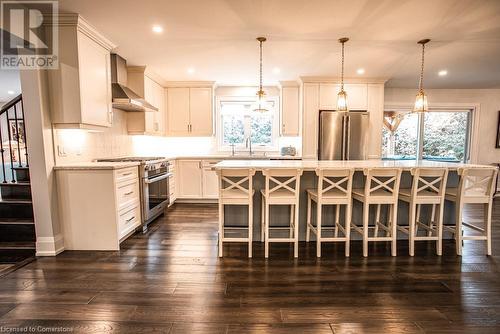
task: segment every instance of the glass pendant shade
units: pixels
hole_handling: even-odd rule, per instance
[[[257,93],[258,97],[257,101],[253,103],[252,108],[253,111],[258,112],[265,112],[269,111],[269,106],[265,98],[265,92],[261,90]]]
[[[337,100],[337,111],[346,112],[348,111],[348,107],[347,94],[344,90],[345,89],[340,89],[342,90],[338,93]]]
[[[413,110],[415,112],[424,112],[428,111],[428,106],[427,97],[423,90],[421,90],[416,96],[415,102]]]

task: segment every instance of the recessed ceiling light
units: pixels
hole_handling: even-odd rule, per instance
[[[195,68],[194,67],[190,67],[187,69],[187,73],[190,74],[194,74],[195,72]]]
[[[363,75],[365,73],[365,69],[363,68],[358,68],[360,69],[356,69],[358,70],[356,71],[358,75]]]
[[[448,74],[447,70],[442,70],[438,72],[438,75],[441,76],[446,76]]]
[[[155,25],[152,27],[152,31],[156,33],[162,33],[163,31],[163,27],[162,27],[158,25]]]
[[[10,90],[6,92],[8,93],[6,94],[13,95],[16,93],[14,91]]]
[[[279,74],[281,71],[282,70],[278,67],[274,67],[272,71],[273,71],[274,74]]]

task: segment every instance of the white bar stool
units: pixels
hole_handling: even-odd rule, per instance
[[[318,177],[318,185],[317,189],[307,189],[307,220],[306,241],[309,242],[311,230],[316,235],[317,251],[317,257],[321,257],[321,242],[345,242],[345,256],[349,257],[350,243],[350,227],[351,219],[352,187],[353,169],[316,169],[316,174]],[[332,226],[323,226],[322,217],[322,209],[323,205],[335,205],[335,219]],[[312,201],[316,202],[316,227],[311,222]],[[341,206],[345,206],[345,226],[340,225],[340,210]],[[333,237],[326,237],[321,234],[323,230],[333,230]],[[339,229],[343,236],[339,237]]]
[[[361,228],[352,223],[352,228],[363,236],[363,256],[368,257],[368,241],[391,241],[391,250],[392,256],[396,256],[397,250],[397,222],[398,194],[402,170],[398,168],[368,168],[363,171],[366,177],[364,189],[352,189],[352,197],[363,204],[363,224]],[[369,207],[374,204],[377,206],[376,216],[374,226],[369,227]],[[386,224],[380,223],[380,211],[381,205],[388,205],[389,211]],[[383,229],[386,232],[384,237],[378,236],[379,228]],[[369,228],[374,228],[374,232],[373,236],[369,236]]]
[[[460,177],[458,188],[447,188],[445,198],[455,203],[455,226],[445,226],[445,229],[453,233],[455,237],[457,255],[462,255],[463,240],[486,240],[486,251],[487,255],[491,255],[491,221],[493,202],[493,196],[496,184],[497,168],[480,168],[468,167],[458,169],[458,173]],[[462,221],[462,211],[465,204],[484,204],[484,228]],[[480,236],[475,235],[463,236],[462,224],[481,234]]]
[[[448,172],[446,168],[412,168],[411,173],[413,177],[412,185],[412,189],[400,189],[399,194],[399,199],[405,202],[409,203],[409,214],[408,227],[404,226],[398,226],[398,229],[404,233],[409,235],[409,255],[414,256],[415,241],[424,240],[436,240],[436,251],[437,255],[442,255],[442,243],[443,221],[444,204],[446,185]],[[420,213],[422,205],[432,205],[432,210],[430,220],[428,225],[420,221]],[[420,227],[427,231],[426,236],[418,236],[418,228]]]
[[[248,257],[252,258],[253,212],[253,197],[254,193],[252,181],[255,170],[251,169],[225,169],[217,171],[219,178],[219,230],[218,234],[219,238],[218,249],[219,258],[223,256],[223,242],[248,242]],[[248,205],[248,226],[237,226],[225,225],[224,210],[225,205]],[[242,230],[247,230],[247,237],[226,237],[226,229],[231,233],[235,233]]]
[[[301,169],[267,169],[262,172],[265,177],[265,189],[261,190],[262,198],[261,238],[265,243],[265,258],[269,257],[269,243],[276,242],[294,242],[294,257],[298,257],[299,211],[299,202],[300,178],[303,172]],[[289,226],[282,227],[274,226],[270,226],[270,205],[283,205],[290,206],[290,222]],[[271,230],[289,230],[289,237],[271,238],[270,233]]]

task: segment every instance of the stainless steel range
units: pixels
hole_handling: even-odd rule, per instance
[[[129,161],[136,161],[140,162],[139,169],[142,219],[143,223],[143,232],[147,231],[148,226],[154,219],[163,214],[169,202],[169,179],[172,175],[169,171],[169,163],[167,159],[163,157],[126,157],[122,158],[100,159],[96,161],[118,162]]]

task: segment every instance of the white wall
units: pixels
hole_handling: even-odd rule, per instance
[[[500,162],[500,149],[495,148],[495,143],[498,124],[498,112],[500,109],[500,89],[427,89],[429,107],[433,104],[467,104],[479,106],[478,114],[479,118],[478,130],[476,134],[477,142],[474,146],[477,150],[477,163],[485,164],[496,163]],[[415,89],[385,88],[385,105],[400,104],[406,104],[410,105],[414,102],[416,91]]]

